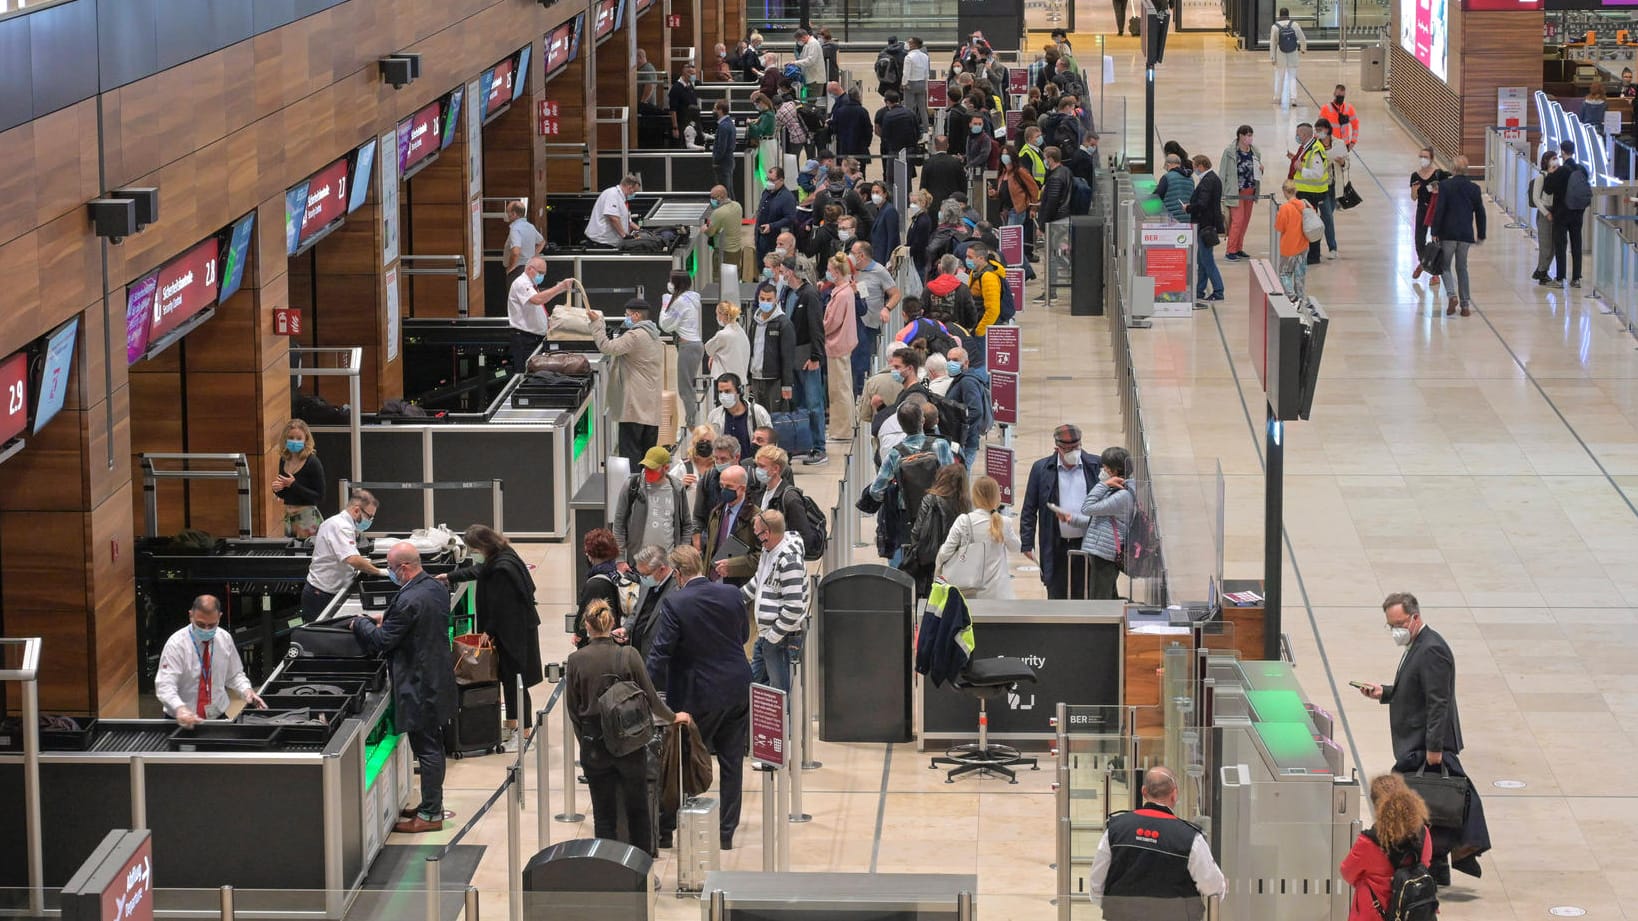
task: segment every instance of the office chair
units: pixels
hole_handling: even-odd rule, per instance
[[[1031,770],[1038,770],[1037,759],[1023,757],[1018,750],[1009,746],[988,743],[987,734],[987,701],[1004,695],[1022,682],[1035,683],[1038,679],[1033,668],[1020,659],[1007,657],[972,659],[953,683],[956,690],[979,701],[978,741],[957,746],[947,751],[945,756],[932,758],[928,769],[936,769],[941,765],[952,765],[947,772],[947,783],[954,783],[955,777],[970,773],[1004,776],[1013,784],[1017,783],[1015,767],[1027,764]]]

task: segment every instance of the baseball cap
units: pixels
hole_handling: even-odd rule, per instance
[[[669,451],[663,447],[656,446],[649,449],[641,462],[641,466],[652,470],[668,468],[671,462],[671,456]]]

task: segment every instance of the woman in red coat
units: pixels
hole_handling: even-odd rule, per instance
[[[1362,833],[1340,865],[1340,876],[1354,889],[1347,921],[1381,921],[1382,915],[1375,905],[1388,906],[1392,879],[1396,866],[1408,860],[1410,853],[1418,853],[1422,864],[1428,864],[1432,858],[1432,842],[1427,827],[1428,811],[1420,796],[1408,789],[1398,774],[1385,774],[1372,781],[1370,791],[1376,822],[1374,828]]]

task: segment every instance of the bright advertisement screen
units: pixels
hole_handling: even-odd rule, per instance
[[[0,417],[0,443],[4,443],[23,433],[27,426],[28,390],[27,380],[28,356],[26,352],[19,352],[0,362]]]
[[[345,215],[348,203],[348,190],[349,163],[347,157],[343,157],[316,173],[307,183],[307,193],[297,241],[298,249],[314,237],[317,233]]]
[[[143,358],[147,350],[152,313],[152,306],[157,287],[157,273],[148,275],[128,286],[127,324],[128,364],[134,364]]]
[[[439,134],[442,100],[432,103],[397,125],[400,175],[429,157],[439,149]]]
[[[157,290],[153,298],[152,319],[149,342],[157,341],[187,320],[216,302],[219,289],[218,271],[220,254],[220,238],[213,235],[159,270],[157,278]]]
[[[1412,55],[1442,81],[1448,81],[1448,0],[1400,0],[1400,44],[1404,50]]]
[[[33,432],[37,435],[63,408],[72,364],[79,321],[77,317],[65,324],[50,336],[47,342],[40,378],[36,388],[38,395]]]
[[[448,103],[445,109],[445,117],[442,136],[439,149],[448,148],[455,138],[456,132],[460,124],[460,114],[464,91],[464,85],[452,91],[448,98]]]
[[[371,138],[358,148],[354,161],[347,212],[351,213],[364,204],[368,196],[377,144],[376,138]]]
[[[228,247],[225,253],[221,273],[222,283],[218,300],[224,302],[240,290],[248,257],[255,218],[255,212],[250,212],[234,224],[228,238]]]
[[[513,81],[513,100],[521,96],[527,85],[528,68],[532,46],[523,46],[518,55],[518,61]]]
[[[596,19],[594,33],[596,39],[601,40],[613,32],[617,26],[617,14],[618,0],[599,0],[596,9]]]

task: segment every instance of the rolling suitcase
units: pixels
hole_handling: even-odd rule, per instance
[[[685,892],[702,892],[707,874],[720,869],[720,808],[717,798],[705,796],[684,797],[682,777],[687,748],[687,736],[684,727],[679,725],[672,730],[684,734],[678,747],[678,794],[681,803],[677,813],[677,827],[675,835],[678,873],[676,889],[679,897]]]
[[[502,751],[501,732],[502,695],[499,682],[484,682],[457,686],[457,712],[444,729],[444,745],[446,753],[457,759],[470,755],[483,755]]]

